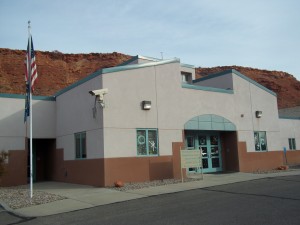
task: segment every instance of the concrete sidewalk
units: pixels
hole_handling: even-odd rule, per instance
[[[204,179],[190,182],[172,184],[161,186],[149,187],[135,190],[131,190],[124,192],[106,188],[98,188],[89,186],[65,183],[49,182],[38,183],[34,185],[35,190],[38,190],[66,197],[66,199],[45,204],[12,210],[6,207],[7,210],[24,217],[35,217],[51,215],[89,208],[97,206],[120,202],[141,198],[152,196],[189,190],[227,184],[252,180],[270,177],[274,177],[294,175],[300,175],[300,169],[294,169],[286,172],[270,173],[261,174],[243,173],[238,172],[234,173],[204,174]]]

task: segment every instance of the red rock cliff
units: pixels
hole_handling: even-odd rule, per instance
[[[64,54],[57,51],[53,52],[48,52],[36,51],[36,56],[37,68],[39,76],[35,88],[34,95],[40,95],[49,96],[53,95],[60,90],[96,71],[103,68],[113,67],[127,60],[131,57],[120,53],[108,53],[104,54],[100,53],[80,54]],[[287,73],[283,72],[262,70],[244,67],[234,66],[225,66],[227,67],[196,68],[196,76],[197,78],[229,69],[235,69],[276,93],[277,93],[279,108],[284,108],[298,106],[300,105],[300,82],[296,80],[293,76]],[[25,94],[25,89],[24,74],[25,68],[24,64],[25,56],[25,50],[0,49],[0,93]]]
[[[53,52],[48,52],[36,51],[36,60],[38,73],[38,77],[35,88],[34,95],[42,95],[47,96],[54,95],[56,92],[98,70],[104,68],[113,67],[131,58],[130,56],[115,52],[103,54],[98,53],[82,54],[64,54],[57,51]],[[25,69],[24,62],[26,54],[24,50],[20,50],[0,49],[0,93],[4,93],[25,94],[25,78],[24,80]]]

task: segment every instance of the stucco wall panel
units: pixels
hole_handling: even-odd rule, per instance
[[[120,157],[120,156],[125,157],[137,156],[136,134],[136,129],[130,129],[110,128],[106,128],[104,131],[104,145],[105,153],[104,151],[105,158],[109,158]]]
[[[196,85],[203,86],[219,88],[226,89],[233,89],[233,86],[232,75],[233,74],[229,73],[228,74],[209,79],[206,79],[195,83]]]
[[[279,151],[283,150],[283,148],[280,137],[280,133],[279,131],[271,132],[271,131],[266,133],[267,135],[267,145],[268,151]]]
[[[100,129],[96,130],[86,131],[86,141],[87,159],[103,158],[104,156],[103,143],[103,129]],[[64,160],[74,160],[76,156],[75,155],[75,139],[74,134],[72,134],[63,136],[57,138],[56,144],[57,148],[64,149]]]
[[[152,180],[160,180],[169,178],[173,178],[173,171],[172,156],[162,156],[160,157],[131,157],[113,158],[109,158],[105,159],[105,186],[112,186],[116,180],[120,180],[124,182],[140,182]]]
[[[183,129],[185,123],[190,119],[197,116],[205,114],[213,114],[222,116],[232,121],[234,117],[234,110],[233,105],[234,103],[232,94],[227,94],[215,92],[182,88],[181,85],[181,79],[176,70],[176,66],[175,64],[170,72],[164,71],[168,68],[157,68],[157,79],[159,82],[157,85],[158,117],[158,121],[159,127],[166,129]]]
[[[99,129],[95,130],[87,131],[86,135],[87,141],[87,158],[91,159],[100,158],[104,158],[104,146],[103,133],[103,129]],[[91,140],[93,141],[88,141]]]
[[[25,150],[24,138],[26,137],[11,137],[3,136],[1,137],[0,138],[0,151],[4,150],[5,151],[13,150],[16,149],[20,149],[24,148]]]
[[[24,99],[4,98],[0,98],[0,103],[1,107],[0,114],[0,137],[25,137],[25,133],[24,114],[24,109],[25,101]],[[25,147],[23,145],[21,149]]]
[[[70,134],[72,135],[67,135],[59,137],[57,137],[56,142],[56,148],[60,149],[64,149],[63,156],[64,158],[62,159],[67,160],[74,160],[75,158],[75,142],[74,135]]]
[[[249,82],[239,77],[235,76],[232,76],[233,80],[234,98],[234,104],[232,107],[234,108],[235,114],[234,120],[238,130],[246,131],[247,130],[253,130],[253,121],[252,123],[253,118],[252,107],[250,86]]]
[[[58,136],[69,135],[78,132],[95,129],[102,128],[103,126],[102,122],[103,120],[102,109],[97,102],[96,104],[97,108],[97,115],[95,119],[93,116],[93,108],[95,105],[95,97],[90,95],[89,91],[103,88],[102,87],[102,83],[101,76],[92,79],[60,95],[56,97],[57,106],[57,110],[56,114],[57,120],[57,127],[56,131]]]
[[[144,127],[153,128],[157,127],[157,115],[155,87],[155,67],[147,67],[144,68],[122,72],[103,74],[103,84],[105,88],[108,88],[109,92],[105,97],[106,105],[104,112],[104,127],[121,128],[133,128]],[[145,100],[151,101],[151,110],[141,110],[141,102]]]
[[[267,137],[268,147],[268,151],[278,150],[282,149],[282,145],[280,139],[278,138],[279,134],[278,112],[277,101],[276,96],[273,95],[265,90],[262,89],[253,83],[238,76],[233,76],[234,84],[235,111],[235,120],[239,132],[238,136],[240,141],[246,141],[247,151],[250,152],[255,152],[254,141],[254,131],[266,131]],[[262,111],[262,118],[256,118],[255,111]]]
[[[33,120],[32,125],[33,123],[33,137],[36,138],[55,138],[56,134],[56,102],[54,101],[39,101],[35,100],[34,102],[33,100],[33,110],[32,114]],[[27,133],[29,138],[29,125],[28,127],[28,131]]]
[[[300,120],[290,119],[279,119],[280,131],[280,137],[281,145],[282,147],[286,147],[286,149],[289,149],[289,145],[288,140],[290,138],[295,138],[296,146],[297,149],[300,150]]]
[[[17,98],[0,98],[0,103],[1,107],[0,114],[0,150],[25,149],[24,140],[25,136],[29,137],[29,118],[28,116],[27,130],[26,134],[26,123],[24,123],[24,112],[25,100]],[[33,100],[33,138],[55,138],[55,101]]]
[[[162,156],[168,155],[172,155],[172,143],[175,142],[181,142],[182,140],[182,130],[170,130],[160,129],[159,132],[159,155]]]

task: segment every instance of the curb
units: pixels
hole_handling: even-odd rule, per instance
[[[36,217],[30,217],[17,212],[11,208],[4,202],[0,200],[0,206],[2,206],[4,210],[2,211],[6,212],[4,211],[8,212],[8,213],[13,215],[22,219],[31,219]]]
[[[152,192],[150,190],[150,194],[147,194],[135,193],[135,190],[128,190],[124,191],[124,193],[140,195],[143,196],[142,198],[160,195],[170,194],[180,192],[188,191],[198,189],[203,189],[216,186],[233,184],[235,183],[246,182],[254,180],[264,179],[289,176],[300,176],[300,169],[291,169],[288,171],[282,171],[277,173],[261,174],[256,174],[255,176],[245,177],[243,179],[243,174],[241,174],[240,178],[235,180],[229,181],[222,182],[221,180],[212,180],[212,182],[210,185],[201,187],[202,186],[196,187],[184,187],[183,186],[181,190],[172,190],[172,188],[169,192],[164,190],[161,192],[162,191]],[[3,212],[6,212],[10,214],[25,220],[32,219],[39,217],[42,217],[37,214],[32,216],[28,215],[18,212],[15,210],[10,208],[7,204],[0,200],[0,205],[4,208]],[[105,204],[103,205],[107,205],[120,202],[124,202],[122,200],[121,201],[117,201]],[[61,212],[62,213],[70,212],[80,210],[82,209],[71,210],[71,208],[69,211]],[[52,215],[61,214],[59,213],[53,213],[55,214],[50,214]],[[134,199],[129,199],[131,200],[123,200],[125,201],[129,201]],[[192,181],[195,182],[200,182],[200,180],[196,181]],[[164,186],[170,186],[168,185],[161,185]],[[151,187],[154,188],[158,186],[156,186]],[[95,207],[99,205],[94,205]],[[204,181],[206,180],[204,177]],[[177,183],[180,184],[182,183]]]

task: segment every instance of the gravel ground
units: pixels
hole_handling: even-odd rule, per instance
[[[284,170],[272,169],[274,170],[269,170],[265,171],[263,170],[259,170],[252,172],[255,174],[260,174],[275,173],[279,173],[291,171],[292,170],[287,169],[289,170]]]
[[[124,186],[122,187],[109,187],[112,189],[120,191],[124,191],[140,189],[148,187],[161,186],[171,184],[179,183],[183,182],[180,180],[172,179],[166,179],[162,180],[158,180],[152,181],[142,182],[136,183],[138,182],[130,183],[124,183]],[[194,181],[201,180],[201,178],[186,178],[188,179],[184,179],[184,182],[189,182]]]
[[[180,178],[179,180],[173,179],[166,179],[162,180],[158,180],[145,182],[135,183],[124,183],[124,186],[122,187],[108,187],[115,190],[122,191],[134,190],[143,188],[148,187],[161,186],[170,184],[181,183],[182,181]],[[273,169],[275,170],[270,170],[262,171],[260,170],[252,172],[255,174],[277,173],[278,173],[290,171],[291,170],[281,170]],[[202,178],[199,178],[199,175],[196,175],[197,178],[187,178],[182,182],[188,182],[202,180]]]
[[[0,201],[4,203],[12,209],[16,209],[21,208],[48,203],[59,200],[65,199],[65,197],[60,196],[48,193],[41,191],[34,191],[32,200],[31,198],[30,200],[30,195],[29,191],[28,186],[19,186],[15,187],[5,188],[0,188]]]

